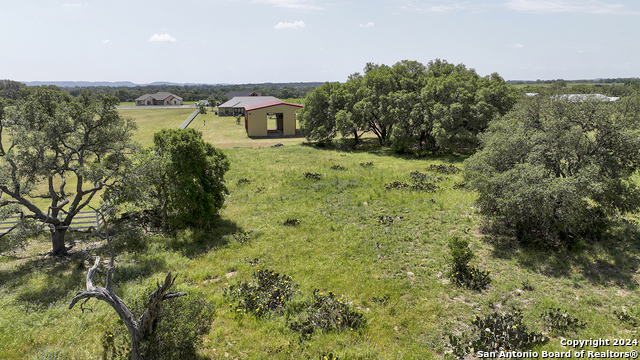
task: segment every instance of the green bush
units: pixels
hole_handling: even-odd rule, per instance
[[[636,327],[640,326],[640,321],[639,317],[629,313],[628,311],[615,311],[613,312],[616,317],[622,322],[626,323],[632,326],[632,327]]]
[[[309,172],[305,172],[303,175],[305,179],[321,180],[321,174]]]
[[[237,181],[237,186],[239,186],[251,184],[252,181],[248,179],[244,178],[242,178]]]
[[[553,332],[560,334],[564,334],[568,332],[573,332],[580,328],[586,327],[586,323],[579,320],[570,314],[566,311],[558,308],[550,308],[546,311],[541,316],[548,328]]]
[[[295,218],[288,218],[284,221],[283,225],[286,226],[296,226],[300,224],[300,220]]]
[[[428,170],[436,172],[442,174],[455,174],[461,171],[460,170],[460,169],[454,165],[448,165],[444,164],[434,165],[433,164],[429,166]]]
[[[293,322],[289,325],[291,329],[300,333],[303,338],[310,338],[313,333],[317,330],[324,332],[335,331],[342,331],[346,330],[353,331],[362,328],[366,324],[366,320],[362,314],[354,310],[352,306],[347,302],[336,298],[332,292],[325,294],[317,289],[313,291],[313,298],[311,303],[305,309],[301,320]]]
[[[548,342],[549,338],[539,333],[529,332],[525,324],[522,322],[523,318],[519,310],[515,309],[507,314],[502,314],[495,312],[483,317],[476,315],[472,323],[475,328],[471,337],[461,336],[449,335],[450,345],[454,353],[458,358],[462,358],[470,352],[475,353],[479,351],[487,352],[494,351],[524,351],[530,349],[536,345]]]
[[[402,189],[409,188],[413,190],[419,191],[436,192],[434,191],[440,188],[434,182],[440,182],[443,180],[441,177],[437,177],[424,173],[417,171],[415,171],[410,173],[411,184],[401,181],[396,180],[392,182],[384,184],[385,189],[389,190],[392,189]]]
[[[395,181],[388,183],[384,185],[384,188],[388,190],[393,189],[402,189],[410,187],[408,183],[395,180]]]
[[[637,119],[640,97],[623,99],[615,103],[607,103],[596,101],[572,102],[558,98],[538,97],[534,99],[522,100],[515,109],[500,119],[493,121],[485,134],[481,137],[482,149],[465,161],[465,178],[472,188],[478,191],[477,203],[482,213],[490,219],[511,229],[516,237],[524,243],[542,242],[555,245],[569,244],[580,238],[600,238],[612,220],[623,214],[635,211],[640,207],[640,190],[631,177],[640,166],[640,123]]]
[[[488,351],[503,350],[508,351],[529,349],[535,345],[547,342],[549,339],[541,334],[528,331],[526,325],[522,322],[523,318],[519,310],[515,309],[507,314],[502,314],[495,312],[484,317],[477,315],[471,323],[477,327],[476,335],[472,341],[472,348],[476,351]]]
[[[289,276],[277,273],[271,270],[261,270],[253,273],[254,281],[250,283],[242,283],[236,286],[232,285],[228,288],[224,289],[224,295],[237,304],[229,303],[231,310],[237,313],[250,313],[258,317],[262,317],[267,314],[284,310],[286,305],[297,292],[297,287]]]
[[[490,274],[488,271],[482,271],[476,268],[472,267],[468,264],[475,256],[468,246],[469,245],[468,240],[462,239],[458,237],[453,237],[449,239],[448,246],[452,257],[450,273],[452,280],[456,285],[474,290],[484,290],[491,283]]]

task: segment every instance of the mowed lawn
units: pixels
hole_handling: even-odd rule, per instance
[[[268,138],[249,138],[244,127],[244,117],[238,125],[235,117],[221,117],[216,115],[210,109],[207,114],[199,114],[188,127],[201,131],[203,135],[203,139],[222,149],[237,148],[255,148],[272,146],[276,144],[298,144],[306,140],[302,137]],[[133,118],[138,126],[138,130],[133,136],[144,148],[153,144],[153,134],[163,128],[176,129],[193,113],[194,109],[123,109],[119,111],[122,116]],[[268,129],[275,129],[275,119],[268,119]]]
[[[120,109],[119,112],[123,117],[135,119],[138,129],[134,135],[134,139],[140,143],[144,147],[152,146],[153,140],[153,134],[163,129],[176,129],[196,110],[192,108],[173,108],[169,109],[157,108],[146,108],[142,109]]]

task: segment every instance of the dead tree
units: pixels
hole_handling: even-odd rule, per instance
[[[85,299],[85,301],[81,303],[80,308],[84,311],[83,305],[89,300],[93,298],[107,302],[116,312],[126,325],[131,337],[131,360],[143,359],[140,353],[140,342],[146,337],[154,333],[162,307],[162,301],[183,296],[188,294],[184,292],[168,292],[173,285],[177,276],[172,277],[171,271],[168,273],[163,284],[157,283],[157,289],[149,295],[146,309],[137,320],[126,305],[111,289],[112,283],[112,276],[114,268],[111,260],[107,275],[106,287],[98,287],[93,284],[92,279],[100,263],[100,257],[97,256],[94,264],[88,272],[86,282],[86,291],[80,292],[76,294],[69,305],[69,309],[72,309],[78,301]]]
[[[162,285],[157,282],[157,289],[149,295],[147,302],[146,308],[137,320],[126,305],[112,290],[113,280],[115,254],[107,226],[105,225],[103,234],[98,233],[97,236],[107,241],[110,250],[111,256],[106,276],[106,283],[105,287],[101,287],[93,285],[93,277],[97,270],[101,260],[99,256],[96,256],[94,264],[88,271],[86,279],[86,291],[79,292],[74,296],[69,305],[69,309],[72,309],[78,301],[85,299],[80,305],[82,311],[85,312],[83,306],[92,298],[104,301],[110,305],[116,312],[127,328],[131,337],[131,360],[138,360],[143,359],[143,355],[140,352],[140,342],[154,333],[159,320],[159,315],[162,309],[163,301],[187,295],[187,292],[168,292],[175,282],[177,275],[172,277],[171,271],[168,273]],[[105,214],[97,208],[96,210],[105,221],[106,219]]]

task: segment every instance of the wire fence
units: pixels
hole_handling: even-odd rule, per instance
[[[99,211],[92,210],[80,211],[74,216],[70,224],[71,229],[75,231],[86,231],[93,227],[97,232],[104,225],[105,219],[99,213],[105,211],[112,205],[104,203],[98,208]],[[0,233],[4,233],[16,226],[19,222],[21,218],[21,215],[14,215],[7,218],[0,223]],[[60,212],[58,218],[61,222],[64,218],[64,214]],[[43,223],[41,227],[48,227],[48,224]]]

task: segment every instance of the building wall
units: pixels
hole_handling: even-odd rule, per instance
[[[271,107],[253,110],[246,112],[247,130],[248,136],[268,136],[267,127],[267,113],[283,113],[283,136],[294,136],[296,133],[296,122],[295,113],[301,108],[287,105],[276,105]]]

